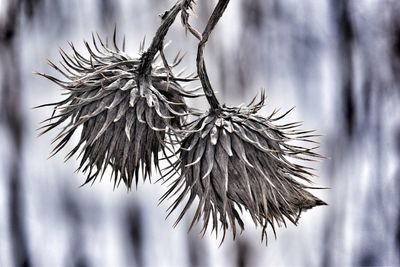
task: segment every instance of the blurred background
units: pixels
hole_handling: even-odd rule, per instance
[[[104,37],[112,35],[113,27],[117,25],[120,40],[126,34],[128,54],[135,57],[144,36],[150,41],[160,22],[158,15],[174,4],[174,0],[0,0],[0,266],[400,266],[400,169],[400,0],[232,0],[206,49],[206,60],[211,80],[220,100],[230,105],[248,102],[264,87],[268,96],[267,105],[261,112],[267,114],[275,108],[286,110],[297,107],[286,119],[290,121],[304,121],[304,129],[316,129],[322,136],[319,152],[331,158],[315,165],[320,176],[315,183],[332,189],[312,192],[330,204],[303,213],[299,226],[289,226],[277,230],[278,240],[270,231],[268,247],[261,243],[260,231],[248,219],[244,233],[234,242],[229,235],[221,248],[217,239],[208,233],[202,239],[198,228],[187,234],[190,216],[174,229],[173,224],[177,214],[165,220],[167,203],[156,206],[166,186],[139,183],[138,189],[128,193],[123,186],[115,190],[106,177],[92,186],[79,187],[86,177],[81,173],[74,173],[78,161],[63,162],[68,148],[51,159],[47,159],[51,148],[51,141],[57,132],[37,138],[38,123],[50,116],[52,109],[31,110],[33,106],[62,99],[61,90],[50,82],[31,73],[35,71],[57,74],[46,65],[46,59],[59,60],[58,47],[67,48],[70,40],[85,55],[83,39],[90,40],[92,32],[97,32]],[[197,43],[192,36],[186,36],[178,18],[166,39],[173,40],[166,52],[170,59],[181,49],[188,53],[182,65],[195,72],[195,52]],[[192,17],[192,23],[202,30],[216,2],[199,0],[196,8],[197,18]],[[202,100],[192,104],[207,109],[206,102]]]

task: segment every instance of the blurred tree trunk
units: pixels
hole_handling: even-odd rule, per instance
[[[12,251],[14,255],[14,262],[15,266],[30,266],[30,259],[27,244],[27,237],[23,218],[25,209],[23,193],[23,181],[21,175],[21,168],[23,157],[23,134],[24,130],[22,110],[20,73],[19,62],[19,56],[16,45],[16,39],[18,28],[18,17],[21,5],[20,1],[15,0],[4,3],[8,6],[6,12],[7,15],[0,26],[0,61],[2,65],[2,69],[1,100],[1,105],[2,109],[1,116],[1,123],[7,130],[10,146],[12,149],[12,157],[9,161],[11,164],[8,169],[9,197],[9,222]]]

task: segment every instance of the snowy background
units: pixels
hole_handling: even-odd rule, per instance
[[[112,185],[105,177],[101,183],[79,188],[85,178],[82,173],[74,173],[78,161],[71,160],[64,165],[65,152],[47,160],[55,133],[38,138],[35,130],[51,113],[50,109],[31,110],[33,106],[61,100],[60,90],[52,83],[31,73],[37,71],[55,74],[46,64],[46,59],[59,60],[58,47],[67,48],[70,40],[84,53],[83,39],[90,40],[92,31],[110,37],[116,23],[120,37],[126,34],[128,54],[135,55],[144,36],[150,41],[160,22],[158,15],[174,4],[174,0],[0,0],[0,266],[383,266],[400,266],[400,260],[400,27],[400,0],[232,0],[206,49],[206,60],[211,80],[221,101],[231,105],[247,102],[264,87],[268,96],[267,105],[262,112],[267,114],[275,108],[287,110],[296,105],[288,120],[304,122],[304,129],[315,129],[323,135],[319,152],[331,158],[315,165],[320,175],[315,184],[332,189],[312,192],[330,204],[303,213],[298,228],[291,225],[277,230],[278,239],[274,240],[271,231],[268,247],[260,242],[260,231],[249,222],[244,233],[233,243],[230,235],[219,249],[219,241],[207,233],[202,240],[198,229],[186,234],[191,217],[173,229],[174,217],[165,220],[167,202],[157,207],[158,199],[166,187],[159,185],[140,184],[137,191],[127,192],[122,186],[114,191]],[[170,58],[180,50],[189,52],[184,63],[189,71],[195,71],[195,56],[196,42],[192,36],[186,36],[178,18],[166,40],[173,40],[166,52]],[[202,29],[216,1],[198,0],[196,26]],[[196,101],[195,105],[205,108],[206,101]]]

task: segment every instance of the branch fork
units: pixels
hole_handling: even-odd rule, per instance
[[[138,72],[145,76],[150,75],[151,69],[151,65],[157,53],[160,52],[163,61],[167,69],[170,69],[163,53],[163,45],[166,34],[180,12],[181,12],[181,21],[184,26],[193,36],[199,40],[196,63],[197,63],[197,73],[202,85],[203,90],[208,101],[212,109],[219,109],[221,106],[215,94],[208,76],[204,58],[204,50],[207,42],[212,32],[222,16],[228,5],[230,0],[220,0],[212,13],[204,30],[201,34],[189,24],[189,14],[188,10],[192,9],[195,2],[194,0],[181,0],[173,6],[170,10],[166,11],[161,15],[162,23],[158,29],[147,51],[142,54],[142,64]]]

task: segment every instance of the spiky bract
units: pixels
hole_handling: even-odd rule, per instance
[[[199,202],[190,228],[203,217],[203,235],[210,220],[215,231],[221,226],[223,231],[223,239],[230,224],[235,239],[238,225],[243,230],[245,226],[241,217],[242,208],[248,211],[255,224],[263,226],[262,237],[266,236],[266,228],[269,223],[275,232],[274,225],[285,224],[285,218],[296,224],[301,211],[326,204],[305,190],[307,186],[303,185],[299,180],[310,182],[309,177],[313,175],[307,167],[293,163],[288,158],[311,160],[321,156],[313,152],[313,148],[304,148],[290,143],[295,140],[313,142],[311,131],[300,131],[296,129],[300,124],[294,123],[278,126],[274,124],[285,115],[277,117],[275,112],[265,119],[255,113],[264,105],[264,96],[258,105],[236,108],[223,107],[218,110],[211,111],[200,117],[188,127],[188,134],[182,141],[182,146],[179,151],[179,159],[172,168],[169,174],[165,174],[165,180],[174,179],[174,174],[180,173],[161,200],[179,193],[175,201],[170,208],[170,214],[188,196],[187,202],[176,223],[179,222],[197,197]]]
[[[42,134],[60,125],[65,125],[54,140],[57,144],[53,151],[53,155],[61,150],[81,126],[82,130],[78,144],[68,153],[67,159],[80,151],[81,159],[79,169],[88,172],[86,182],[94,181],[99,175],[103,175],[106,168],[111,165],[115,184],[119,184],[122,180],[129,189],[134,179],[138,183],[141,168],[144,181],[152,173],[152,162],[158,168],[158,154],[163,147],[165,132],[168,128],[179,127],[182,117],[187,114],[183,96],[193,96],[183,90],[177,79],[171,75],[169,66],[153,63],[150,75],[139,72],[142,62],[141,58],[131,58],[116,45],[114,34],[114,47],[110,48],[101,41],[100,36],[97,41],[93,35],[93,48],[85,41],[89,57],[83,56],[70,44],[74,53],[69,56],[62,49],[60,53],[63,60],[60,64],[62,69],[50,62],[51,66],[57,70],[65,77],[67,81],[62,81],[50,75],[41,74],[66,90],[67,98],[62,101],[42,106],[55,106],[54,113],[43,128]],[[173,65],[177,65],[181,59],[177,58]]]

